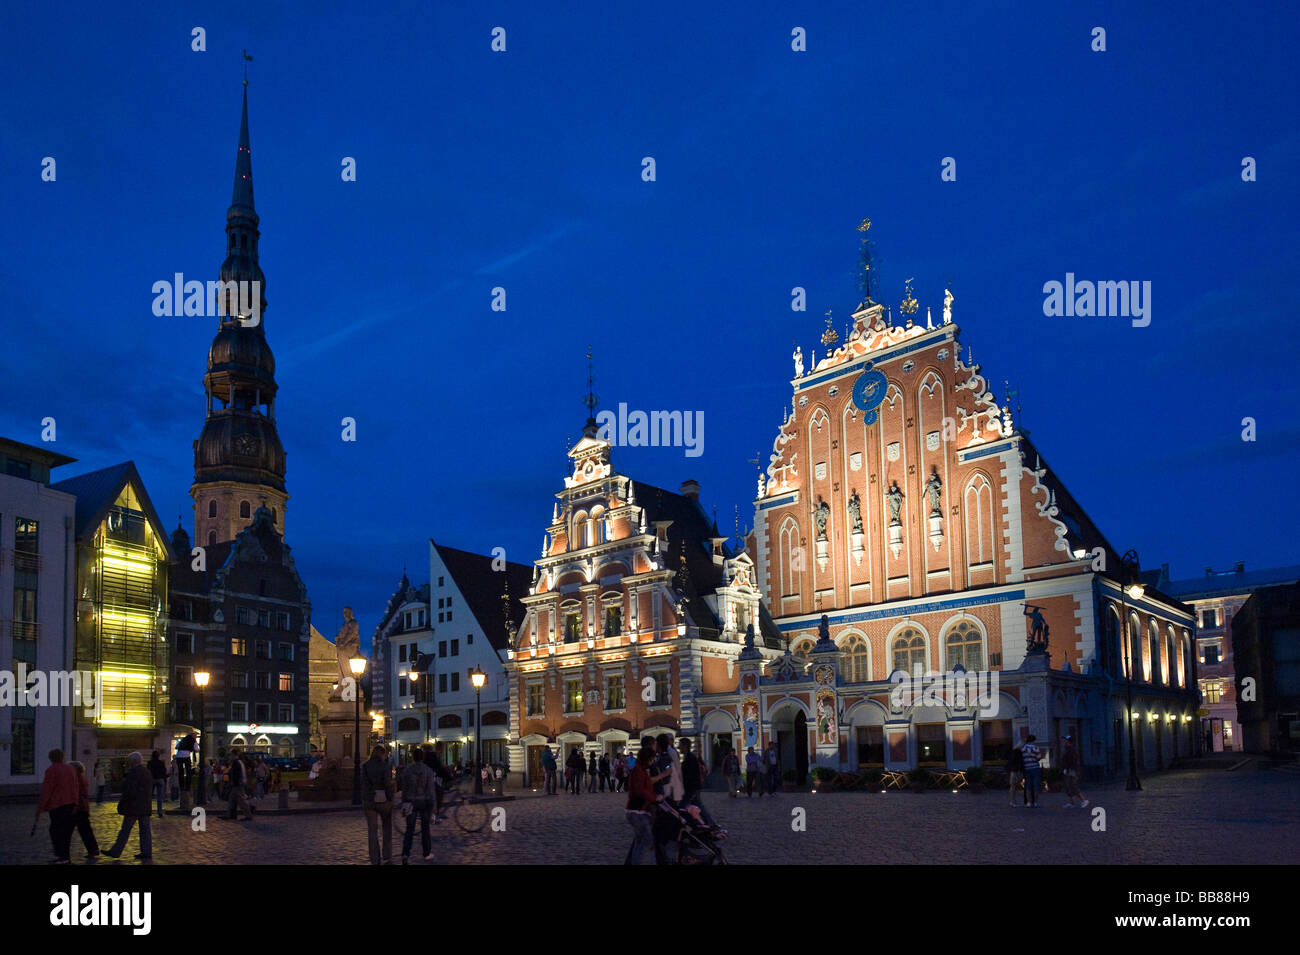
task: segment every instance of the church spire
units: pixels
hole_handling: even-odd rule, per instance
[[[588,410],[588,417],[584,430],[584,436],[595,438],[598,432],[598,428],[595,415],[595,410],[599,399],[594,394],[594,378],[593,357],[590,345],[586,356],[588,367],[588,392],[584,402]]]
[[[249,130],[247,89],[245,80],[243,96],[241,123],[237,153],[234,187],[231,208],[232,214],[236,210],[245,211],[256,221],[256,214],[254,206],[251,161],[251,154]]]
[[[248,109],[247,85],[244,86],[240,130],[237,151],[232,202],[226,214],[227,255],[221,267],[219,277],[222,282],[247,282],[251,293],[252,283],[257,283],[260,306],[255,312],[256,321],[247,324],[259,336],[265,335],[263,322],[266,310],[265,279],[258,261],[259,226],[260,220],[254,206]],[[226,314],[222,319],[222,326],[236,316],[238,311],[228,296]]]

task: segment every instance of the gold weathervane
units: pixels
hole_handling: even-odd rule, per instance
[[[911,315],[915,314],[918,308],[918,304],[912,293],[912,284],[913,278],[906,279],[905,296],[900,305],[900,311],[905,315]]]

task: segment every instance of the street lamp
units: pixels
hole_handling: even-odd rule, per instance
[[[353,738],[354,760],[354,772],[352,805],[358,806],[362,805],[361,794],[361,769],[359,732],[360,694],[359,680],[366,667],[366,659],[359,653],[349,659],[349,667],[354,677],[354,734]]]
[[[1132,679],[1135,662],[1129,630],[1126,595],[1135,600],[1141,599],[1145,591],[1139,579],[1140,560],[1135,550],[1129,550],[1121,558],[1121,631],[1123,642],[1122,650],[1127,661],[1126,674],[1129,776],[1126,785],[1126,791],[1141,791],[1142,787],[1136,771],[1134,735],[1134,723],[1132,691]]]
[[[486,675],[477,664],[475,668],[470,675],[470,680],[476,691],[476,704],[477,708],[476,719],[475,750],[475,795],[483,796],[482,777],[482,755],[481,751],[482,739],[481,714],[481,690],[486,681]]]
[[[206,804],[206,788],[204,780],[204,770],[205,764],[204,753],[207,735],[206,718],[206,689],[211,677],[210,671],[198,670],[193,673],[194,684],[200,689],[200,731],[198,760],[199,790],[202,797],[199,801],[201,805]]]

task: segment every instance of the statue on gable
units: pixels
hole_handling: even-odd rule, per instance
[[[885,495],[886,502],[890,513],[890,525],[901,525],[901,509],[904,499],[904,495],[897,485],[897,482],[893,482],[889,490]]]
[[[860,501],[855,489],[848,502],[847,508],[850,516],[852,533],[859,534],[863,532],[863,523],[861,513]]]
[[[816,539],[819,541],[827,541],[827,535],[826,527],[830,511],[829,507],[824,500],[819,497],[817,507],[813,509],[813,516],[817,531]]]
[[[792,356],[795,364],[795,377],[802,377],[804,374],[804,361],[801,349],[797,344],[795,350]]]
[[[925,491],[930,508],[930,516],[938,516],[942,515],[941,502],[942,482],[937,473],[937,469],[933,469],[926,485]]]

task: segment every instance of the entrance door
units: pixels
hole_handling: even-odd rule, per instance
[[[807,720],[803,712],[799,709],[794,718],[794,767],[796,775],[796,783],[801,786],[806,784],[809,764]]]
[[[526,784],[531,787],[541,787],[545,780],[544,770],[542,764],[542,754],[547,747],[543,745],[530,745],[527,749],[527,777]]]

